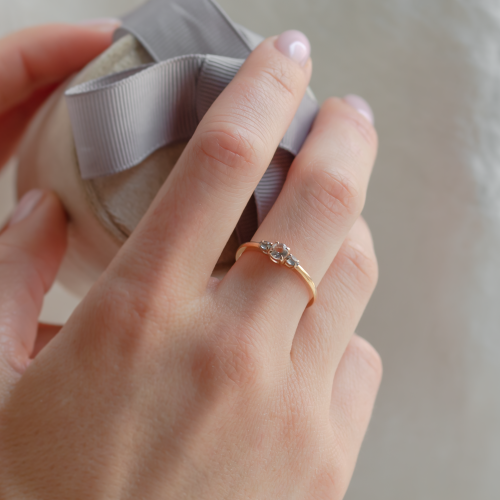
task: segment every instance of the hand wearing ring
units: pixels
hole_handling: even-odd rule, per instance
[[[381,362],[373,347],[353,333],[377,281],[377,267],[369,230],[360,216],[378,143],[365,103],[351,97],[326,100],[301,151],[295,158],[279,197],[252,238],[256,243],[271,237],[286,244],[249,243],[241,249],[244,253],[221,281],[210,275],[301,103],[313,69],[306,37],[298,32],[288,32],[261,42],[207,113],[144,218],[62,329],[37,324],[43,298],[56,276],[66,240],[66,215],[52,193],[32,190],[20,204],[9,225],[0,236],[0,499],[41,498],[55,500],[111,499],[298,500],[340,500],[345,494],[372,410],[381,375]],[[52,80],[45,73],[73,59],[71,39],[92,39],[85,27],[49,27],[25,32],[0,43],[0,74],[0,118],[12,119],[11,110],[49,81],[65,78],[72,72],[59,70]],[[18,55],[40,54],[44,65],[25,68],[34,61]],[[305,287],[296,274],[305,268],[312,281]],[[315,307],[307,308],[315,284],[319,287]]]

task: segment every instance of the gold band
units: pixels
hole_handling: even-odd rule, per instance
[[[266,241],[259,242],[248,242],[241,245],[236,252],[236,262],[246,250],[256,250],[269,256],[272,262],[283,265],[296,271],[306,282],[311,292],[311,298],[307,306],[310,307],[315,301],[317,294],[316,287],[312,279],[306,271],[300,265],[298,260],[290,253],[290,249],[285,245],[279,242],[273,243]]]

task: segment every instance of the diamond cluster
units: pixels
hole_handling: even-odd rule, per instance
[[[290,248],[284,244],[279,242],[273,243],[264,240],[260,242],[260,247],[263,252],[269,255],[272,261],[276,263],[284,264],[288,267],[293,268],[297,267],[299,264],[299,260],[290,253]]]

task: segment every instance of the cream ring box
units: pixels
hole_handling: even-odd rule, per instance
[[[172,169],[206,110],[234,76],[246,57],[262,38],[230,20],[212,0],[151,0],[125,17],[112,46],[51,96],[34,118],[19,149],[17,186],[18,196],[35,187],[53,190],[60,198],[69,216],[68,250],[59,275],[60,282],[74,293],[84,295],[105,269],[137,225]],[[223,275],[233,263],[238,244],[249,241],[278,196],[290,165],[303,143],[319,108],[309,89],[290,127],[219,259],[213,275]]]

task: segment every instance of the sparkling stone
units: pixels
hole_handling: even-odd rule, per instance
[[[299,265],[299,260],[295,257],[293,255],[289,255],[287,259],[286,260],[286,264],[290,267],[295,267]]]
[[[269,253],[272,247],[272,243],[264,240],[265,241],[261,241],[260,246],[260,247],[264,252]]]
[[[273,244],[271,248],[270,255],[272,259],[278,262],[282,262],[289,254],[289,250],[290,250],[285,244],[277,242],[277,243]]]

